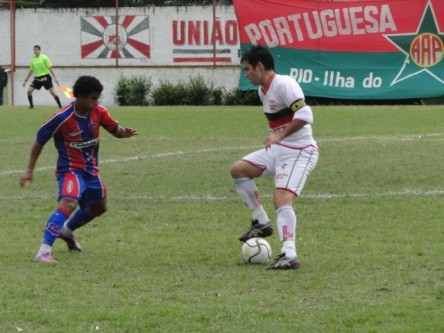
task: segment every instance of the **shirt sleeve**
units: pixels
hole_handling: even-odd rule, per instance
[[[313,114],[310,106],[307,105],[303,107],[296,112],[295,113],[293,119],[298,119],[306,122],[312,124],[313,122]]]
[[[108,110],[104,107],[100,105],[98,107],[100,111],[101,115],[101,122],[100,124],[104,129],[110,133],[113,133],[119,125],[118,121],[114,120],[111,116]]]
[[[302,89],[298,83],[292,78],[289,76],[282,90],[283,94],[282,98],[283,98],[288,108],[296,101],[301,99],[305,100],[305,97],[303,93]],[[295,112],[293,119],[298,119],[306,122],[311,124],[313,121],[313,116],[312,111],[310,106],[306,105],[300,109]]]
[[[45,64],[48,69],[52,67],[52,64],[50,60],[46,55],[44,60]]]
[[[63,118],[58,114],[51,118],[45,123],[43,124],[37,133],[36,140],[39,144],[44,145],[54,136],[54,134],[63,122]]]
[[[286,107],[290,107],[294,102],[300,99],[305,99],[303,92],[301,88],[297,82],[292,78],[288,76],[284,76],[285,78],[286,79],[281,82],[280,81],[280,85],[277,91],[278,91],[280,95],[279,98],[284,102]]]

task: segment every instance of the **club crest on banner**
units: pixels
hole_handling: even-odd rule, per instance
[[[385,37],[401,51],[406,57],[399,72],[391,83],[391,87],[399,82],[412,77],[423,72],[427,73],[440,82],[444,84],[444,32],[439,31],[436,17],[432,5],[428,3],[425,10],[416,32],[408,33],[384,35]]]
[[[117,23],[114,16],[103,16],[81,17],[81,55],[82,59],[88,58],[93,59],[126,58],[150,58],[150,39],[149,16],[127,15],[121,16]]]

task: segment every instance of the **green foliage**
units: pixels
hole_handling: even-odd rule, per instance
[[[210,86],[206,85],[202,76],[198,75],[198,76],[194,78],[190,78],[189,82],[186,86],[187,105],[210,105],[211,93],[213,87],[211,84]]]
[[[17,1],[17,7],[22,6],[28,8],[35,7],[58,8],[90,8],[111,7],[115,6],[115,0],[94,0],[96,1],[84,0],[30,0],[28,1]],[[211,0],[119,0],[119,7],[135,7],[158,6],[210,6],[214,2]],[[232,0],[226,0],[222,2],[226,5],[232,5]]]
[[[15,3],[15,7],[18,8],[40,8],[41,6],[38,2],[32,1],[16,1]],[[11,1],[7,1],[6,5],[9,5],[9,2]],[[5,4],[6,3],[1,4],[4,6]]]
[[[42,6],[49,8],[89,8],[114,7],[115,5],[115,1],[105,0],[96,0],[92,1],[88,0],[47,0],[42,2]]]
[[[190,78],[188,83],[180,81],[176,84],[166,81],[160,81],[159,85],[154,88],[152,95],[154,105],[162,106],[163,105],[220,105],[223,103],[224,93],[224,89],[219,87],[215,88],[211,83],[210,85],[206,84],[202,76],[198,75],[199,76]]]
[[[261,105],[261,103],[257,90],[241,91],[239,88],[235,88],[230,91],[229,91],[225,97],[225,105]]]
[[[212,89],[211,93],[212,97],[212,105],[222,105],[224,101],[225,95],[224,97],[225,91],[226,90],[222,87],[219,87]]]
[[[115,101],[118,105],[123,106],[144,106],[149,104],[148,98],[151,91],[152,85],[151,79],[142,76],[138,77],[133,77],[129,78],[121,76],[116,86],[115,91]]]
[[[175,85],[170,82],[161,80],[158,86],[154,87],[152,95],[154,104],[162,106],[163,105],[182,105],[186,104],[186,89],[182,81]]]
[[[108,211],[75,232],[84,249],[81,253],[70,253],[59,239],[54,245],[54,256],[60,263],[53,267],[35,264],[33,258],[39,246],[47,218],[56,207],[55,155],[53,146],[49,141],[40,156],[31,185],[21,188],[16,184],[27,163],[37,129],[58,109],[54,106],[29,112],[26,107],[3,107],[0,112],[2,155],[0,166],[0,272],[0,332],[66,333],[89,332],[173,333],[311,332],[443,332],[442,307],[443,294],[442,273],[444,194],[442,167],[444,163],[444,113],[441,106],[359,106],[315,107],[314,133],[320,148],[319,163],[294,205],[298,218],[297,245],[302,267],[297,271],[266,271],[264,265],[245,265],[241,258],[238,236],[249,227],[250,213],[238,197],[229,173],[230,164],[261,146],[268,127],[260,108],[215,106],[198,108],[191,106],[159,107],[112,107],[110,112],[122,125],[137,128],[139,135],[129,139],[117,139],[103,130],[100,143],[100,171],[108,189]],[[272,178],[263,178],[256,181],[266,210],[275,225]],[[276,229],[268,239],[275,255],[281,250]]]
[[[252,91],[242,91],[236,88],[228,92],[222,87],[216,87],[212,84],[206,84],[202,76],[198,76],[190,78],[188,83],[180,81],[176,84],[166,81],[162,81],[153,89],[152,96],[153,104],[158,106],[173,105],[262,105],[256,90]]]

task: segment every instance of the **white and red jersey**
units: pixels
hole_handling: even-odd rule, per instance
[[[294,102],[305,98],[302,90],[298,83],[290,76],[284,75],[274,74],[269,80],[266,86],[259,87],[259,96],[263,104],[264,113],[267,118],[270,132],[277,132],[283,128],[294,119],[299,119],[308,122],[303,128],[282,140],[279,144],[295,148],[303,148],[309,146],[317,146],[312,134],[312,129],[311,125],[313,121],[313,115],[310,106],[306,105],[295,112],[292,111],[290,107]]]

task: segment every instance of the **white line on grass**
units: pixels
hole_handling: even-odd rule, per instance
[[[145,156],[133,156],[117,158],[103,159],[99,162],[102,164],[124,162],[151,159],[165,157],[176,156],[188,154],[196,154],[214,152],[239,150],[256,149],[262,148],[259,146],[246,146],[242,147],[225,147],[202,149],[186,152],[182,151],[172,152],[166,152]],[[409,141],[432,137],[440,137],[444,136],[444,133],[426,133],[428,134],[414,135],[388,136],[362,136],[350,137],[317,139],[317,143],[341,142],[342,141],[372,140],[377,141]],[[22,173],[24,170],[6,170],[4,171],[0,171],[0,176]],[[36,168],[35,171],[41,171],[54,170],[54,166],[45,166]]]
[[[316,142],[332,142],[349,141],[364,140],[387,141],[409,141],[432,137],[432,138],[437,137],[443,137],[444,133],[429,133],[425,134],[408,135],[392,136],[358,136],[354,137],[332,138],[320,139]]]
[[[374,198],[392,196],[392,197],[401,196],[411,195],[418,196],[435,196],[444,194],[444,190],[435,189],[431,190],[414,190],[406,189],[402,191],[391,191],[383,193],[360,193],[338,194],[310,194],[302,195],[301,198],[314,199],[327,199],[350,198]],[[169,199],[172,201],[225,201],[236,200],[239,198],[237,196],[231,197],[222,197],[210,195],[204,196],[183,196],[173,197]],[[163,200],[167,198],[165,198],[142,196],[132,196],[127,198],[129,200]],[[271,198],[271,195],[262,195],[263,198]]]
[[[314,199],[323,199],[327,200],[331,199],[352,198],[372,198],[387,197],[410,196],[438,196],[444,194],[444,190],[440,189],[425,190],[413,189],[406,189],[401,191],[391,191],[379,193],[359,193],[337,194],[332,194],[328,193],[322,194],[306,194],[301,196],[301,198]],[[121,200],[156,201],[162,200],[161,201],[186,202],[225,201],[238,200],[237,196],[228,197],[224,196],[216,196],[209,194],[201,196],[190,195],[169,197],[161,195],[162,196],[146,196],[142,195],[138,196],[124,196],[118,197],[112,196],[109,198]],[[22,195],[18,196],[0,196],[0,200],[11,200],[34,199],[55,199],[55,196],[39,195]],[[265,198],[270,198],[272,195],[261,195]]]

